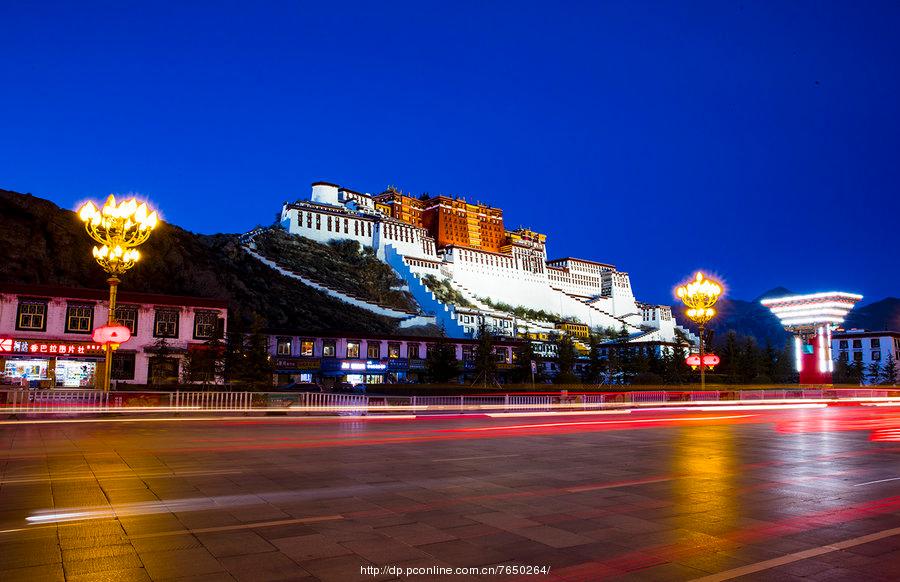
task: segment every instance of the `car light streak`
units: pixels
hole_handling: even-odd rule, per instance
[[[567,426],[605,425],[609,424],[638,423],[652,423],[690,421],[726,420],[750,417],[754,415],[734,415],[730,416],[704,417],[681,417],[650,419],[631,419],[625,420],[566,422],[533,424],[527,425],[509,425],[493,427],[475,427],[459,429],[465,431],[483,431],[512,430],[532,428],[547,428]]]

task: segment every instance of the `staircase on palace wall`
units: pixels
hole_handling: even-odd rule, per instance
[[[433,315],[437,323],[442,325],[447,336],[451,338],[464,338],[471,337],[471,333],[466,333],[463,326],[458,322],[455,306],[446,304],[440,301],[436,296],[421,280],[418,274],[414,273],[402,257],[391,244],[384,244],[384,261],[407,283],[410,293],[424,312]]]
[[[564,295],[573,300],[577,301],[582,304],[600,314],[604,316],[615,320],[624,325],[629,332],[638,332],[642,330],[640,328],[630,323],[622,317],[614,315],[598,307],[592,303],[590,299],[585,299],[562,290],[551,286],[552,289]]]
[[[255,236],[261,233],[265,229],[258,228],[241,236],[240,240],[244,251],[269,267],[283,275],[322,292],[338,300],[373,313],[398,320],[398,326],[402,328],[433,324],[433,318],[419,313],[377,304],[347,292],[339,290],[283,267],[273,260],[260,254],[256,249]]]

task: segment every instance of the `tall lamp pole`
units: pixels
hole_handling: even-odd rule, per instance
[[[149,208],[146,203],[139,203],[134,197],[117,203],[114,195],[110,195],[101,210],[90,200],[80,207],[78,213],[79,217],[84,223],[88,235],[101,246],[93,246],[92,254],[100,266],[109,274],[108,283],[110,287],[108,326],[114,325],[116,320],[115,315],[117,288],[121,276],[139,260],[140,256],[135,248],[147,241],[152,231],[158,223],[157,213]],[[105,347],[105,366],[101,385],[105,392],[109,392],[111,375],[111,360],[113,344],[107,343]]]
[[[704,336],[705,326],[717,313],[713,307],[717,302],[723,290],[721,284],[704,276],[702,272],[698,272],[694,280],[677,288],[676,295],[688,308],[685,313],[688,318],[699,326],[700,338],[699,346],[701,390],[705,390],[705,383]]]

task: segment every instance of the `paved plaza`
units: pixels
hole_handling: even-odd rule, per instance
[[[623,414],[395,419],[326,419],[278,417],[29,423],[15,420],[0,425],[0,580],[324,580],[694,580],[839,580],[876,582],[900,579],[900,414],[890,407],[855,407],[766,410],[671,411]],[[406,568],[431,568],[431,574],[405,576]],[[535,574],[516,572],[512,566],[535,566]],[[502,568],[450,573],[453,568]]]

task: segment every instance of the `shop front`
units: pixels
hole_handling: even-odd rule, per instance
[[[276,385],[281,386],[293,384],[300,384],[313,383],[321,368],[321,358],[302,357],[278,356],[274,358],[274,363],[276,379]]]
[[[390,370],[390,360],[366,360],[344,359],[323,359],[321,367],[323,377],[333,378],[340,382],[348,383],[353,386],[361,384],[368,385],[385,383],[387,375],[394,373]]]
[[[0,338],[0,367],[3,383],[36,388],[94,388],[96,373],[103,360],[104,350],[102,345],[89,342],[55,341],[37,340],[22,338]]]

